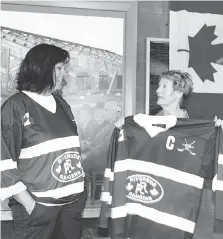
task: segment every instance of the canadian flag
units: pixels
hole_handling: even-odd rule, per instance
[[[185,105],[188,110],[190,117],[199,118],[214,119],[215,114],[219,118],[223,119],[223,2],[195,2],[191,1],[185,2],[176,2],[174,1],[170,3],[170,56],[169,69],[180,69],[188,72],[192,75],[194,86],[194,92],[190,98],[185,103]]]

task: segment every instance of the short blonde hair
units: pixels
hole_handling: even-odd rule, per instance
[[[171,71],[163,72],[161,75],[160,79],[163,78],[173,81],[173,83],[174,91],[178,91],[183,92],[184,97],[185,96],[188,96],[193,90],[193,83],[191,75],[189,73],[178,70],[169,70]]]

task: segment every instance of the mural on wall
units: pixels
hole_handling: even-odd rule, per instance
[[[82,150],[83,166],[87,174],[90,175],[90,180],[101,180],[107,160],[107,153],[112,132],[116,122],[120,117],[122,113],[123,81],[122,76],[123,58],[122,53],[123,39],[116,48],[122,50],[114,52],[110,50],[115,42],[116,32],[110,29],[110,38],[109,43],[111,47],[100,48],[101,35],[95,36],[94,32],[89,30],[83,34],[88,40],[88,45],[81,43],[79,38],[78,43],[70,40],[71,38],[67,37],[68,40],[56,38],[54,34],[45,35],[39,34],[32,28],[28,31],[10,27],[13,24],[7,24],[7,19],[5,24],[1,28],[1,65],[0,69],[1,91],[1,104],[11,95],[16,92],[16,76],[21,62],[29,49],[38,44],[43,43],[52,44],[63,48],[69,51],[71,59],[70,58],[69,67],[65,80],[62,96],[70,105],[78,126]],[[95,199],[99,200],[100,192],[100,187],[96,191],[95,182],[92,182],[93,188],[91,195],[91,200],[93,204]],[[120,19],[118,27],[123,31],[123,19]],[[117,23],[112,27],[117,30]],[[95,37],[98,37],[98,47],[97,45]],[[86,39],[82,37],[83,42],[86,43]],[[91,40],[95,43],[91,45]],[[51,25],[56,23],[52,21]]]

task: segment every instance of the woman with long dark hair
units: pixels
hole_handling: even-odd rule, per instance
[[[0,163],[1,175],[1,180],[0,197],[2,200],[9,199],[9,205],[12,211],[16,239],[38,239],[36,238],[47,239],[52,238],[77,239],[81,239],[81,217],[85,204],[86,198],[85,175],[81,164],[80,145],[75,121],[69,105],[59,96],[53,92],[60,91],[64,84],[64,80],[69,62],[70,57],[68,52],[56,46],[45,44],[41,44],[30,49],[21,64],[17,79],[17,88],[19,92],[7,99],[2,106],[1,112],[2,146],[2,154]]]

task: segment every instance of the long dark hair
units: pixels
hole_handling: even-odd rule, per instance
[[[56,64],[61,62],[66,63],[70,60],[69,52],[59,47],[53,45],[45,44],[39,44],[28,51],[24,59],[21,63],[19,71],[17,75],[17,89],[20,91],[24,90],[38,93],[42,93],[53,89],[55,83],[53,79],[54,69]]]

